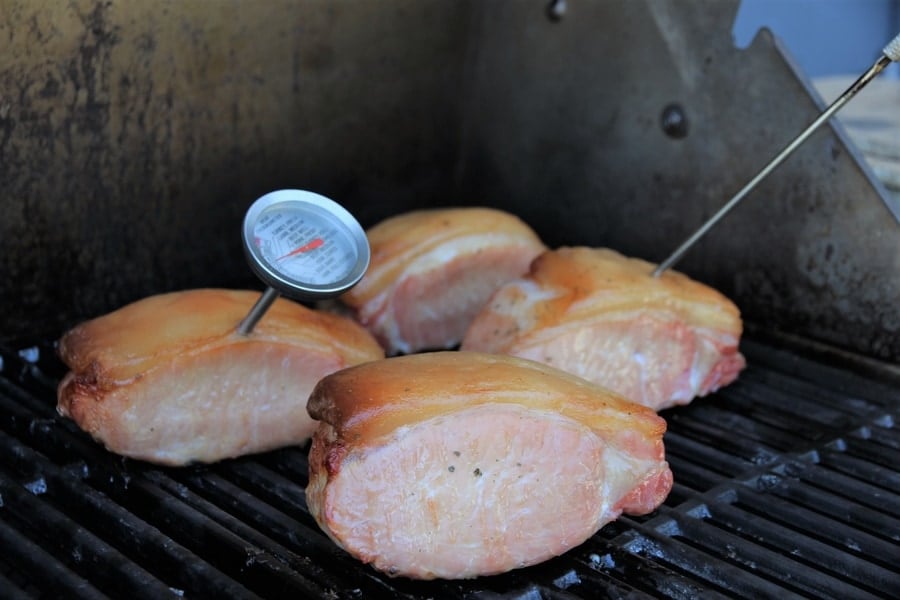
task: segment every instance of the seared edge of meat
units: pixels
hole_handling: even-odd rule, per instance
[[[532,259],[546,249],[535,233],[519,218],[500,210],[480,207],[419,210],[392,217],[367,230],[372,252],[370,267],[360,283],[341,297],[341,301],[353,310],[354,317],[372,333],[390,355],[425,350],[448,349],[458,345],[471,321],[494,291],[504,283],[526,272]]]
[[[326,348],[332,349],[354,363],[370,360],[383,352],[367,332],[350,319],[322,311],[315,311],[283,298],[277,299],[248,337],[236,334],[236,327],[259,297],[259,292],[240,290],[210,289],[195,289],[151,296],[134,302],[114,311],[83,323],[66,332],[60,339],[58,351],[63,362],[74,372],[94,371],[98,385],[119,385],[140,374],[145,374],[170,357],[201,351],[223,344],[273,341],[316,350]]]
[[[351,320],[311,310],[287,300],[278,300],[248,337],[237,334],[236,326],[259,296],[256,292],[205,289],[152,296],[77,326],[63,336],[58,349],[64,362],[72,369],[58,385],[58,410],[115,453],[165,464],[182,464],[195,461],[206,462],[306,441],[316,426],[305,410],[306,397],[320,377],[346,366],[384,357],[382,349],[366,331]]]
[[[646,514],[662,503],[673,483],[661,442],[666,423],[650,410],[626,401],[580,379],[530,361],[482,354],[441,352],[385,360],[347,369],[323,379],[310,396],[309,411],[321,421],[312,441],[308,506],[322,528],[336,543],[361,560],[389,574],[418,578],[463,578],[496,573],[540,562],[578,545],[621,513]]]
[[[543,362],[587,378],[657,410],[691,401],[696,395],[704,395],[734,380],[746,364],[737,347],[743,329],[738,308],[721,293],[680,273],[668,270],[658,278],[652,277],[653,264],[603,248],[565,247],[546,252],[533,261],[528,274],[499,288],[471,323],[460,347],[465,350],[505,353]]]
[[[435,249],[461,238],[481,239],[486,242],[513,241],[533,249],[535,256],[546,248],[531,228],[516,216],[501,210],[484,207],[454,207],[446,208],[415,210],[388,218],[369,228],[366,232],[372,252],[369,268],[360,283],[341,297],[342,302],[357,309],[396,283],[412,263],[427,255],[431,255],[437,264],[448,257],[433,254]]]
[[[465,351],[444,351],[399,357],[354,366],[322,379],[311,393],[307,407],[314,419],[330,423],[339,429],[343,437],[369,439],[389,433],[405,424],[486,402],[486,396],[493,403],[508,402],[560,413],[585,424],[610,439],[635,436],[651,439],[660,438],[667,428],[665,421],[649,409],[578,377],[534,361],[507,356]]]

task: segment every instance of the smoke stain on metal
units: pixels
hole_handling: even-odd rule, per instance
[[[360,215],[369,222],[396,210],[390,203],[410,203],[424,186],[433,188],[449,158],[455,132],[453,103],[468,11],[467,5],[398,2],[349,10],[322,3],[299,5],[291,0],[274,0],[264,4],[195,2],[147,4],[117,1],[29,2],[12,0],[0,28],[6,49],[0,57],[0,194],[4,209],[0,225],[0,270],[5,276],[0,302],[10,310],[0,318],[0,335],[14,338],[33,332],[35,325],[57,330],[148,294],[190,287],[255,285],[249,270],[233,268],[243,264],[239,240],[222,232],[237,231],[248,201],[279,185],[304,183],[362,207]],[[404,178],[409,188],[399,192],[393,181]],[[360,194],[375,195],[377,202],[360,202]],[[423,148],[421,153],[402,152],[406,148]]]
[[[233,267],[243,263],[239,244],[221,232],[237,230],[248,200],[278,186],[301,182],[348,203],[365,225],[402,210],[462,201],[483,202],[516,211],[552,243],[609,245],[628,254],[657,260],[741,180],[817,107],[770,35],[763,31],[745,51],[735,50],[729,33],[738,0],[690,3],[640,1],[580,3],[556,24],[541,11],[560,4],[408,2],[338,4],[276,0],[262,4],[197,1],[165,3],[83,0],[68,2],[9,0],[0,29],[0,182],[0,271],[5,275],[0,291],[0,336],[9,338],[54,331],[142,296],[187,287],[252,284],[251,274]],[[746,319],[879,357],[900,357],[896,225],[884,220],[878,197],[838,131],[822,131],[746,206],[686,262],[683,270],[735,299]],[[660,110],[675,99],[689,111],[689,135],[674,142],[660,127]]]
[[[463,157],[474,161],[489,157],[472,175],[467,187],[503,200],[530,222],[541,224],[552,244],[603,245],[653,261],[659,260],[729,197],[799,129],[818,115],[821,109],[806,80],[784,56],[777,39],[764,29],[745,50],[735,48],[729,31],[739,3],[732,1],[685,3],[638,1],[578,4],[578,18],[565,20],[566,36],[559,36],[559,27],[534,27],[532,16],[514,3],[483,3],[484,22],[508,24],[508,30],[496,27],[481,42],[475,89],[481,102],[472,120]],[[816,228],[833,223],[832,241],[843,247],[856,271],[872,274],[870,294],[880,295],[878,315],[888,326],[900,315],[895,258],[900,250],[896,228],[873,181],[839,129],[828,127],[819,131],[733,214],[679,268],[735,299],[746,320],[887,358],[900,356],[900,338],[870,318],[868,300],[833,289],[828,293],[808,284],[795,256],[819,236]],[[660,127],[661,110],[675,99],[689,110],[690,135],[675,141]],[[618,109],[622,115],[603,136],[586,135]],[[578,161],[548,161],[541,149],[553,146]],[[745,284],[759,273],[773,297]],[[516,44],[508,31],[527,32],[529,44]],[[566,222],[555,215],[565,205]],[[869,322],[863,336],[858,323]],[[606,35],[595,35],[600,22]],[[566,60],[578,56],[597,60]]]

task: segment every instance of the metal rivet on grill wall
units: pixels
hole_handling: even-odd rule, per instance
[[[663,110],[661,116],[661,126],[666,135],[675,139],[680,139],[687,136],[689,129],[688,119],[684,110],[678,103],[673,103],[666,106]]]
[[[550,20],[556,22],[560,21],[563,17],[567,9],[567,4],[566,0],[551,0],[547,7],[547,15]]]

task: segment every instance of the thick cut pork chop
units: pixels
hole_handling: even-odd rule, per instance
[[[665,459],[662,439],[666,423],[650,409],[632,403],[593,384],[544,365],[507,356],[465,352],[438,352],[386,359],[352,367],[326,377],[313,389],[308,406],[310,414],[321,421],[313,437],[307,502],[321,528],[348,553],[388,574],[416,578],[466,578],[498,573],[544,561],[577,546],[622,513],[645,515],[665,500],[673,481]]]
[[[652,276],[654,264],[627,257],[608,249],[577,247],[547,251],[533,262],[528,275],[502,286],[474,319],[460,347],[465,350],[508,354],[546,363],[599,384],[655,410],[686,403],[732,382],[746,364],[738,349],[743,324],[737,307],[717,291],[670,269],[657,278]]]
[[[517,217],[499,210],[478,207],[423,210],[410,212],[387,219],[367,230],[372,256],[368,271],[359,284],[340,298],[343,303],[353,309],[355,316],[379,341],[389,354],[410,353],[422,350],[451,348],[459,344],[471,320],[495,290],[503,284],[525,273],[532,259],[546,248],[533,231]]]
[[[309,393],[320,378],[338,369],[385,356],[379,345],[364,329],[350,319],[311,310],[282,298],[276,301],[248,337],[236,333],[236,327],[260,295],[256,292],[203,289],[152,296],[75,327],[61,338],[59,354],[71,370],[61,381],[58,391],[58,409],[113,452],[153,462],[172,465],[212,461],[307,441],[316,425],[305,410]]]

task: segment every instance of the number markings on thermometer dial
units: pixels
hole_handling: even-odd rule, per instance
[[[263,258],[269,265],[285,275],[305,284],[323,285],[345,278],[353,268],[357,259],[354,242],[345,233],[323,221],[309,216],[276,209],[265,212],[261,215],[254,232],[255,240]]]
[[[349,213],[331,200],[313,193],[299,190],[284,190],[263,196],[251,208],[245,221],[245,238],[248,257],[254,270],[266,283],[284,293],[302,298],[315,299],[333,296],[346,290],[358,281],[368,265],[369,249],[364,231]]]

